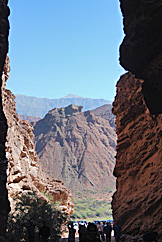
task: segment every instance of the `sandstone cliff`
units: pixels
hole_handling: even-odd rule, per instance
[[[162,0],[120,0],[122,13],[124,18],[124,27],[125,37],[122,44],[120,48],[120,62],[123,67],[127,70],[136,75],[136,77],[144,80],[143,87],[143,91],[146,103],[151,113],[154,114],[162,113],[162,78],[161,80],[162,72],[162,11]]]
[[[71,196],[71,194],[60,180],[52,178],[44,173],[38,157],[35,150],[35,146],[33,140],[33,128],[30,122],[22,120],[23,121],[19,121],[18,115],[15,108],[15,97],[10,90],[5,90],[5,84],[9,76],[9,58],[7,57],[3,75],[3,86],[2,90],[3,98],[3,107],[4,111],[7,121],[8,126],[6,146],[6,154],[8,162],[7,179],[7,186],[11,208],[14,209],[14,196],[20,197],[22,193],[25,193],[31,191],[36,191],[39,197],[47,201],[49,200],[41,193],[43,192],[53,195],[53,200],[54,202],[59,200],[61,203],[61,207],[66,214],[70,215],[73,210],[73,202]]]
[[[71,190],[74,197],[80,196],[84,197],[89,196],[110,200],[115,187],[115,179],[112,173],[114,168],[115,160],[116,135],[113,127],[111,127],[108,120],[95,115],[91,111],[82,112],[82,107],[80,106],[71,105],[65,108],[54,109],[47,113],[44,119],[38,121],[34,127],[36,150],[46,172],[55,177],[62,180],[69,189]]]
[[[161,177],[162,173],[162,168],[161,164],[162,156],[162,115],[154,116],[151,115],[145,103],[142,91],[142,85],[143,81],[135,78],[130,73],[123,75],[117,84],[117,94],[113,106],[113,112],[116,116],[116,126],[118,138],[117,143],[117,151],[116,164],[114,174],[117,178],[117,191],[114,195],[113,200],[113,212],[115,221],[119,221],[122,227],[122,232],[133,235],[141,234],[150,230],[153,230],[162,233],[161,221],[162,215],[162,181]]]

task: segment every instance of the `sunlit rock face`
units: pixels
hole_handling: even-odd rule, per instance
[[[113,175],[113,171],[115,162],[116,148],[116,137],[115,128],[111,126],[112,121],[110,116],[110,121],[96,115],[90,111],[82,112],[82,106],[70,105],[68,107],[62,108],[56,108],[48,112],[48,114],[34,125],[34,129],[36,148],[38,154],[45,171],[52,176],[57,178],[63,180],[65,184],[72,193],[74,197],[81,196],[84,198],[90,197],[98,199],[103,199],[110,201],[113,193],[115,190],[115,179]]]
[[[124,18],[124,31],[126,35],[120,48],[120,64],[127,70],[135,74],[137,78],[140,78],[144,80],[143,87],[143,92],[146,103],[151,113],[154,114],[162,113],[162,48],[162,0],[120,0],[122,13]]]
[[[0,93],[0,235],[3,239],[4,238],[6,233],[6,226],[8,213],[10,208],[8,198],[6,186],[6,182],[7,178],[6,176],[7,162],[5,154],[5,147],[7,128],[7,124],[5,116],[3,111],[2,104],[2,100],[1,91]],[[6,55],[8,51],[8,43],[9,25],[8,18],[9,14],[8,1],[4,0],[1,0],[0,3],[0,88],[2,84],[2,81],[1,79],[3,68],[5,61]]]
[[[20,198],[21,195],[29,192],[35,191],[40,199],[46,200],[47,202],[49,201],[47,197],[42,194],[44,193],[53,195],[53,202],[60,201],[60,206],[66,215],[71,215],[73,210],[73,201],[71,195],[69,191],[59,179],[52,178],[44,173],[38,157],[35,150],[35,146],[33,140],[33,128],[30,122],[25,120],[19,121],[18,114],[16,113],[15,102],[15,97],[10,90],[6,90],[5,87],[6,82],[9,76],[9,58],[7,57],[5,65],[4,72],[2,77],[3,81],[2,93],[3,107],[5,115],[7,120],[8,128],[6,142],[6,156],[8,161],[7,180],[7,186],[9,198],[12,210],[14,210],[15,201],[13,197]]]
[[[162,167],[161,163],[162,159],[162,114],[157,115],[159,116],[151,115],[145,103],[142,90],[142,85],[143,81],[135,78],[134,75],[128,74],[123,75],[117,84],[117,94],[113,106],[113,112],[116,116],[116,128],[118,137],[117,146],[117,159],[114,174],[117,178],[117,191],[114,195],[113,200],[113,212],[115,221],[119,221],[122,227],[122,232],[132,235],[142,234],[151,230],[156,231],[160,234],[162,233],[161,218],[162,220]]]

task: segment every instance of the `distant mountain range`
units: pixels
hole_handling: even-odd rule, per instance
[[[17,112],[19,115],[32,116],[40,117],[41,118],[45,116],[48,112],[50,110],[54,108],[58,108],[65,107],[71,104],[80,105],[78,106],[83,106],[83,111],[91,110],[101,106],[105,104],[111,104],[112,102],[108,100],[102,99],[97,99],[85,98],[71,94],[68,95],[62,98],[56,99],[41,98],[33,97],[22,95],[16,95],[16,108]]]

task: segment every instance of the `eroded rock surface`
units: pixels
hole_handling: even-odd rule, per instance
[[[127,234],[134,235],[140,234],[152,230],[158,232],[160,236],[162,232],[161,222],[162,214],[162,167],[161,163],[162,159],[162,115],[154,116],[151,115],[145,103],[142,91],[142,85],[143,81],[136,78],[132,75],[128,73],[121,77],[121,78],[117,84],[117,94],[113,106],[113,112],[116,116],[116,126],[118,138],[117,143],[117,159],[114,174],[117,178],[117,191],[114,195],[112,204],[115,221],[119,221],[122,227],[122,232]]]
[[[126,35],[120,48],[120,62],[123,67],[127,70],[135,74],[137,78],[140,78],[144,80],[143,91],[146,103],[149,109],[152,114],[162,113],[162,78],[161,80],[162,72],[162,11],[162,0],[120,0],[121,4],[121,9],[123,14],[124,20],[124,31]]]
[[[81,196],[83,198],[87,196],[109,200],[111,199],[112,193],[115,189],[115,179],[112,173],[114,168],[116,149],[116,134],[113,126],[111,128],[109,121],[101,117],[94,115],[91,111],[82,112],[82,106],[71,105],[65,108],[54,109],[47,113],[44,119],[38,121],[34,127],[35,140],[36,144],[36,150],[46,172],[55,177],[62,180],[69,189],[71,190],[74,197]]]
[[[38,157],[35,150],[35,146],[33,140],[33,128],[30,122],[23,120],[19,121],[18,114],[16,113],[15,102],[15,97],[10,90],[6,90],[5,87],[6,80],[8,79],[9,73],[9,57],[7,59],[3,75],[3,86],[2,90],[3,98],[3,107],[5,115],[7,119],[8,129],[7,133],[6,150],[6,154],[8,162],[8,168],[7,187],[9,195],[9,199],[11,204],[11,209],[14,209],[14,199],[15,195],[18,198],[24,193],[31,191],[36,191],[39,197],[44,200],[48,201],[48,198],[41,193],[44,193],[53,195],[53,200],[54,202],[59,200],[61,202],[60,206],[67,215],[71,214],[73,210],[73,203],[71,195],[69,191],[60,180],[51,177],[44,173]]]

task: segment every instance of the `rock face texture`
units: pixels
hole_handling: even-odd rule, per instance
[[[114,174],[117,178],[117,190],[113,198],[113,212],[115,221],[119,221],[122,227],[122,232],[132,235],[142,234],[151,230],[158,232],[160,235],[162,232],[161,222],[162,216],[162,167],[161,163],[162,159],[162,113],[157,116],[151,115],[145,103],[142,91],[142,85],[143,81],[134,77],[134,76],[128,73],[121,77],[121,78],[117,84],[117,94],[113,106],[113,112],[116,116],[116,126],[118,138],[117,145],[117,150],[116,165],[114,170]]]
[[[127,70],[135,74],[137,78],[140,78],[144,80],[143,87],[143,91],[146,103],[151,113],[154,114],[162,113],[162,78],[161,80],[162,72],[162,44],[161,46],[162,38],[162,0],[120,0],[122,13],[124,18],[124,31],[126,35],[120,48],[120,62],[123,67]]]
[[[9,73],[9,60],[7,57],[3,77],[3,89],[2,87],[3,106],[4,112],[7,120],[8,128],[6,142],[6,156],[8,161],[7,180],[7,186],[11,209],[14,209],[14,204],[15,200],[13,199],[15,196],[18,198],[24,193],[31,191],[36,191],[39,197],[44,200],[49,201],[42,193],[51,194],[54,202],[60,200],[60,206],[67,215],[71,215],[73,210],[73,203],[72,199],[71,194],[61,181],[57,179],[51,177],[44,173],[38,157],[35,150],[35,146],[33,140],[33,128],[30,122],[24,120],[20,121],[16,112],[15,103],[15,97],[10,90],[6,90],[5,87],[6,80],[8,79]]]
[[[115,160],[116,134],[113,127],[111,127],[108,120],[95,115],[91,111],[82,112],[82,106],[71,105],[65,108],[55,109],[48,112],[44,119],[38,121],[34,127],[36,150],[46,172],[55,177],[62,180],[65,184],[72,192],[73,196],[77,197],[78,191],[83,197],[92,196],[105,199],[110,200],[112,193],[115,189],[115,179],[112,173],[114,168]]]
[[[7,162],[5,152],[5,145],[7,129],[7,123],[3,110],[2,104],[2,100],[1,91],[0,93],[0,205],[1,203],[0,210],[0,235],[3,239],[4,238],[6,233],[6,226],[8,213],[10,208],[8,198],[6,186],[7,175],[6,177]],[[0,3],[0,88],[2,85],[2,78],[1,78],[7,52],[8,52],[8,43],[9,25],[8,18],[9,14],[8,1],[4,0],[1,0]]]

